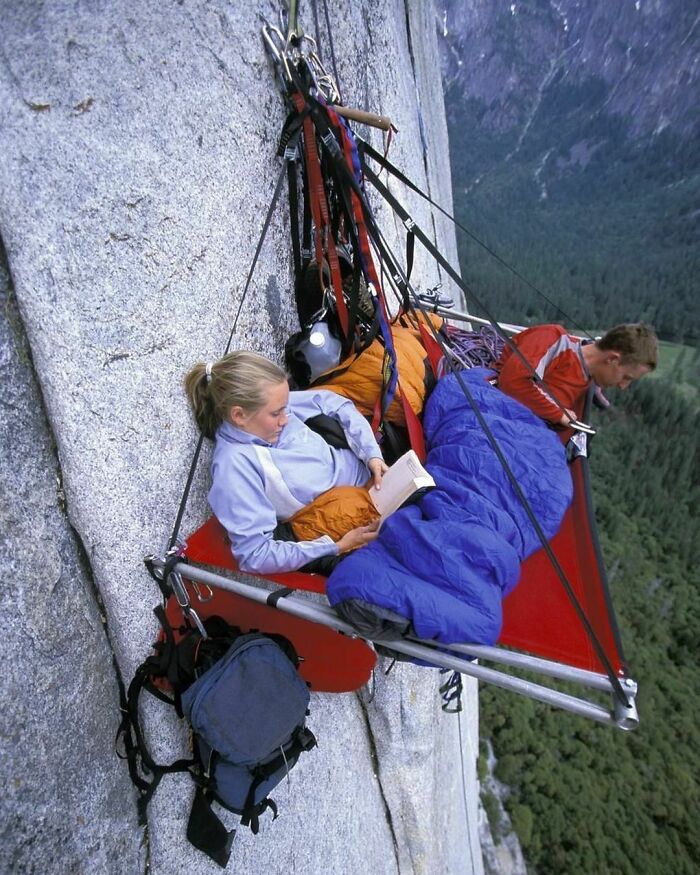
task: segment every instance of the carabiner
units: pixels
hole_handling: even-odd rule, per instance
[[[291,75],[289,69],[289,64],[286,52],[286,41],[280,29],[266,22],[262,25],[262,35],[269,55],[278,74],[285,85],[291,82]]]

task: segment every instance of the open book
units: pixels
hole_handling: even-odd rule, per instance
[[[396,461],[383,476],[380,490],[373,486],[369,490],[369,494],[377,510],[383,519],[392,513],[418,492],[422,493],[436,486],[434,479],[422,465],[414,451],[410,450]]]

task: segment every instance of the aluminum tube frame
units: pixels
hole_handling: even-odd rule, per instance
[[[479,665],[454,652],[454,647],[447,645],[445,649],[436,650],[434,645],[405,639],[391,640],[380,639],[376,642],[383,647],[428,663],[437,667],[450,669],[477,679],[596,721],[625,730],[633,729],[639,724],[633,694],[625,705],[616,700],[612,712],[595,703]],[[338,616],[329,605],[322,605],[309,600],[294,597],[294,593],[280,599],[274,607],[291,615],[324,625],[350,637],[373,641]],[[190,580],[218,587],[238,594],[265,605],[271,591],[241,581],[214,573],[182,561],[174,566],[173,571]],[[155,564],[162,569],[164,563],[159,559]],[[457,645],[460,649],[469,645]],[[446,652],[449,647],[453,652]]]
[[[482,645],[462,644],[445,645],[451,650],[455,652],[522,669],[534,671],[547,676],[582,685],[608,693],[612,693],[613,689],[609,679],[606,675],[548,660],[525,653],[506,650],[502,648]],[[637,687],[636,683],[630,679],[621,678],[622,685],[632,693],[636,693]],[[419,639],[409,639],[421,643]]]
[[[492,321],[488,319],[478,317],[465,313],[451,309],[443,308],[439,306],[434,309],[436,313],[448,320],[453,319],[457,321],[472,322],[482,325],[491,325]],[[498,322],[499,327],[508,333],[513,334],[525,330],[525,326],[518,326],[507,323]]]
[[[439,306],[435,310],[436,313],[448,320],[453,318],[457,321],[472,322],[482,325],[493,325],[491,320],[475,316],[450,309],[443,308]],[[499,327],[508,334],[516,334],[525,330],[529,326],[520,326],[508,323],[498,322]],[[571,336],[575,337],[581,340],[588,339],[583,336],[571,333]]]

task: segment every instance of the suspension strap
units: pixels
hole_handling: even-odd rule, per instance
[[[340,156],[336,156],[336,165],[339,169],[339,188],[345,197],[345,183],[351,182],[349,194],[351,226],[355,228],[357,241],[365,272],[377,292],[377,309],[382,325],[385,344],[385,360],[383,369],[382,390],[374,411],[373,428],[378,430],[396,391],[403,410],[411,445],[421,460],[425,460],[425,448],[422,427],[418,418],[408,402],[406,394],[401,390],[398,364],[389,317],[381,284],[375,268],[369,243],[370,235],[366,221],[367,214],[366,201],[361,186],[361,161],[353,136],[344,120],[330,106],[322,104],[342,143],[344,162]]]
[[[346,124],[330,106],[311,96],[298,72],[292,70],[291,74],[296,90],[292,95],[292,99],[299,112],[307,109],[318,134],[335,171],[338,193],[345,206],[349,226],[361,259],[363,272],[376,291],[376,314],[379,319],[386,352],[382,390],[375,411],[373,423],[374,431],[378,429],[394,396],[398,390],[412,446],[422,461],[425,457],[425,447],[420,422],[399,386],[398,366],[386,304],[371,253],[368,230],[365,219],[368,213],[363,192],[360,185],[361,173],[360,159],[353,139]],[[307,168],[315,172],[310,186],[320,188],[322,182],[314,175],[318,165],[315,160],[307,161]],[[307,133],[307,119],[304,130],[305,143],[311,137]],[[329,235],[330,250],[333,235]],[[349,198],[347,191],[349,183]]]
[[[460,276],[400,203],[380,180],[377,174],[365,165],[365,174],[368,179],[398,216],[408,230],[412,232],[427,250],[437,263],[441,265],[454,282],[465,294],[470,295],[479,307],[483,310],[493,327],[527,370],[536,384],[546,391],[555,404],[565,413],[566,407],[525,357],[517,345],[503,330],[487,307],[464,282]]]
[[[326,255],[331,277],[331,282],[334,292],[338,317],[344,336],[348,338],[348,314],[343,295],[342,278],[331,225],[330,214],[322,175],[318,150],[316,142],[314,124],[307,113],[303,123],[306,168],[309,181],[309,190],[311,211],[315,228],[315,237],[316,259],[322,279],[323,274],[322,269]],[[291,97],[299,114],[305,113],[305,103],[299,92],[294,92]]]
[[[429,318],[426,310],[413,290],[409,289],[414,303],[413,309],[422,313],[427,326],[441,350],[460,387],[510,482],[535,531],[536,535],[580,620],[599,659],[604,668],[616,696],[621,702],[626,704],[628,700],[617,675],[583,609],[568,579],[555,554],[507,460],[461,373],[453,368],[447,350],[445,342]],[[423,232],[415,225],[417,238],[425,245]],[[408,215],[397,202],[399,216]],[[444,263],[452,270],[447,261],[435,250]],[[371,172],[370,180],[375,184],[376,175]],[[384,242],[390,258],[391,253]]]

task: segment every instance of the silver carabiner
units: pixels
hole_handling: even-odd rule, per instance
[[[214,596],[213,589],[207,584],[200,585],[198,582],[192,581],[192,587],[196,594],[198,601],[203,604],[208,602],[212,600]],[[202,586],[208,591],[207,595],[202,595]]]
[[[280,29],[266,22],[262,25],[262,36],[272,60],[282,79],[287,83],[291,81],[291,75],[289,69],[289,62],[287,56],[287,47],[285,38]]]

